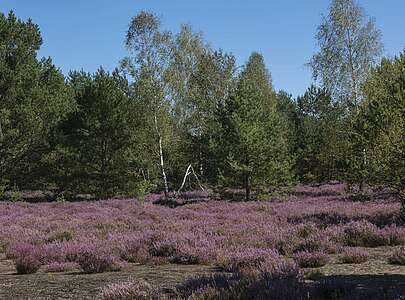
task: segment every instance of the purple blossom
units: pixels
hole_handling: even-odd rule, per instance
[[[25,243],[20,243],[13,246],[13,257],[16,270],[18,274],[29,274],[37,272],[41,266],[40,255],[38,248],[33,245]]]
[[[163,299],[163,297],[156,298],[159,297],[157,293],[152,287],[152,286],[145,281],[133,280],[127,282],[110,284],[103,288],[101,292],[96,299],[101,300],[124,300],[135,299],[144,300]]]
[[[318,252],[312,252],[302,251],[295,254],[294,255],[294,260],[300,267],[305,268],[314,268],[321,267],[328,263],[329,259],[328,255],[322,252],[316,251]]]
[[[44,266],[44,272],[48,273],[52,273],[65,272],[72,271],[80,267],[79,266],[77,263],[67,262],[53,262],[49,264]]]
[[[161,264],[165,263],[217,265],[232,272],[261,272],[260,268],[282,265],[286,261],[284,256],[289,257],[295,253],[304,251],[310,253],[335,253],[345,246],[373,247],[383,245],[405,245],[405,228],[394,224],[401,204],[390,199],[364,202],[352,202],[344,191],[344,185],[336,184],[316,187],[302,186],[285,201],[274,199],[270,202],[234,202],[210,200],[213,196],[202,192],[185,192],[178,196],[186,203],[174,209],[153,204],[156,195],[149,195],[143,203],[133,199],[114,199],[96,202],[56,203],[40,203],[36,204],[0,202],[0,245],[9,259],[15,259],[20,252],[15,249],[20,244],[28,244],[27,248],[42,265],[78,263],[82,268],[92,272],[115,270],[125,267],[123,262]]]
[[[343,249],[341,256],[340,254],[340,259],[342,263],[355,264],[362,263],[368,260],[369,256],[369,253],[365,250],[361,248],[355,247],[348,247]]]

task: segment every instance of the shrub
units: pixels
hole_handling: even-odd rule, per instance
[[[10,200],[11,202],[15,202],[22,201],[23,200],[22,195],[23,197],[22,192],[21,192],[17,190],[13,190],[10,195]]]
[[[368,252],[366,250],[359,248],[355,247],[357,248],[345,248],[342,253],[340,257],[341,262],[347,264],[357,264],[365,262],[368,260],[369,256]]]
[[[209,276],[205,275],[196,277],[188,279],[182,283],[176,286],[176,294],[187,299],[194,294],[195,299],[198,294],[203,294],[203,291],[208,289],[214,288],[217,290],[221,290],[226,289],[240,281],[242,277],[238,274],[214,274]]]
[[[79,252],[80,254],[84,246],[80,243],[67,242],[67,241],[61,242],[54,242],[46,244],[41,247],[42,255],[42,261],[44,264],[48,264],[56,262],[61,262],[59,263],[68,262],[76,262],[78,254]]]
[[[193,293],[187,297],[181,297],[178,299],[197,300],[213,300],[218,299],[225,300],[238,299],[232,295],[230,295],[229,290],[225,289],[220,289],[213,287],[209,286],[202,289]]]
[[[176,253],[176,246],[168,243],[154,243],[150,251],[153,256],[162,257],[174,257]]]
[[[327,252],[332,253],[336,252],[335,246],[333,244],[325,233],[326,232],[319,232],[321,233],[317,233],[310,235],[306,238],[299,242],[296,246],[294,250],[294,252],[300,252],[304,251],[309,252],[322,252],[326,251]]]
[[[217,262],[217,265],[226,271],[231,272],[240,272],[244,273],[255,272],[266,260],[269,265],[273,263],[276,264],[281,261],[281,256],[276,251],[272,250],[266,250],[254,248],[248,248],[224,253],[222,257],[221,256]]]
[[[169,262],[179,264],[198,264],[206,261],[204,253],[203,255],[204,250],[197,249],[186,244],[182,244],[178,241],[160,241],[158,242],[154,242],[149,250],[149,253],[152,257],[151,261],[155,263],[162,263]]]
[[[201,263],[201,261],[199,257],[195,255],[186,253],[177,253],[176,255],[169,259],[171,260],[168,260],[172,263],[178,264],[189,265],[193,265]]]
[[[317,224],[311,223],[310,222],[305,224],[300,224],[297,229],[297,235],[298,237],[303,239],[307,238],[312,235],[313,235],[318,232],[318,229],[316,225]]]
[[[190,280],[176,289],[187,299],[256,299],[298,299],[300,288],[299,286],[302,278],[301,273],[296,263],[288,262],[274,250],[252,249],[245,249],[245,251],[238,251],[228,254],[228,258],[224,260],[229,263],[222,265],[225,270],[233,272],[232,275],[221,274],[209,277],[201,277]]]
[[[329,259],[328,255],[322,252],[312,252],[302,251],[295,254],[294,255],[294,260],[300,267],[305,268],[314,268],[321,267],[327,264],[329,260]]]
[[[54,262],[44,266],[44,272],[51,273],[65,272],[72,271],[77,268],[79,267],[78,264],[70,262]]]
[[[69,241],[73,239],[74,235],[75,234],[71,231],[67,230],[63,230],[61,231],[57,231],[50,235],[47,240],[48,243],[56,242],[60,242]]]
[[[287,237],[281,237],[277,239],[273,242],[271,246],[282,255],[285,255],[293,253],[297,244],[298,244],[300,240],[298,237],[298,241],[296,236],[291,235]]]
[[[166,258],[166,260],[172,263],[181,264],[197,264],[207,262],[206,256],[207,256],[208,249],[199,249],[195,243],[196,237],[192,236],[193,237],[183,236],[171,235],[162,240],[156,240],[151,243],[149,250],[149,254],[156,258]]]
[[[162,300],[166,298],[158,293],[152,286],[145,281],[127,281],[129,282],[111,284],[103,288],[101,292],[96,299],[100,300],[158,300]]]
[[[344,230],[344,237],[346,246],[359,247],[376,247],[386,245],[387,243],[386,239],[381,235],[378,228],[373,224],[367,221],[363,220],[364,221],[360,221],[352,222],[347,225]]]
[[[388,259],[388,261],[390,264],[399,265],[405,265],[405,247],[401,247],[394,250],[394,251]]]
[[[85,273],[102,273],[102,272],[114,270],[116,260],[113,256],[106,251],[91,247],[91,248],[84,249],[79,253],[77,254],[76,261]]]
[[[184,264],[210,264],[215,257],[215,251],[212,247],[212,243],[206,240],[201,240],[197,242],[193,241],[190,243],[189,241],[185,242],[180,242],[176,247],[175,253],[172,257],[168,258],[171,263]]]
[[[384,243],[388,246],[392,246],[403,245],[405,244],[405,232],[404,228],[397,227],[396,225],[392,225],[384,227],[380,230],[380,234],[381,238],[386,242]]]
[[[289,299],[302,300],[307,299],[306,295],[303,291],[303,287],[301,277],[297,276],[291,276],[283,278],[276,278],[266,273],[262,274],[262,275],[252,279],[250,283],[248,280],[249,285],[242,285],[242,289],[237,287],[234,294],[238,295],[239,299],[243,300],[248,299],[253,299],[260,300],[264,299],[281,300]],[[229,299],[235,299],[230,297]]]
[[[310,291],[308,299],[321,300],[327,299],[334,300],[343,300],[354,299],[353,297],[356,287],[353,283],[341,280],[336,279],[333,277],[331,278],[327,276],[320,279],[316,286]],[[355,298],[358,299],[377,299],[375,298]]]
[[[40,256],[38,249],[34,246],[30,244],[24,243],[14,245],[13,250],[13,254],[15,267],[18,274],[29,274],[36,273],[39,269],[41,265]]]
[[[140,201],[144,201],[145,200],[145,196],[152,191],[155,190],[157,185],[152,181],[148,180],[143,180],[143,181],[133,184],[130,188],[129,196],[134,197],[140,200]]]
[[[151,256],[146,242],[144,239],[138,238],[134,238],[126,241],[124,244],[120,254],[121,258],[128,262],[133,263],[145,263],[151,260]]]
[[[268,259],[263,262],[257,267],[256,272],[251,273],[254,276],[264,277],[268,279],[275,279],[279,280],[290,279],[302,279],[302,275],[300,270],[297,264],[293,262],[287,262],[284,258],[278,257],[273,257],[272,259]]]
[[[308,297],[304,299],[319,300],[350,300],[354,299],[358,300],[379,299],[401,299],[403,296],[401,289],[384,287],[385,288],[359,288],[358,282],[349,280],[338,276],[326,276],[320,279],[313,287],[308,289]]]

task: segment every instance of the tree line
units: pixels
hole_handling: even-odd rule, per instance
[[[50,58],[36,58],[42,42],[39,27],[31,21],[19,20],[12,11],[8,15],[0,14],[0,196],[4,191],[31,189],[51,190],[64,195],[88,193],[104,198],[116,195],[140,196],[153,191],[164,191],[166,196],[186,185],[191,189],[199,186],[244,188],[247,201],[255,193],[268,193],[296,182],[319,182],[340,179],[361,190],[366,186],[386,186],[403,195],[405,168],[405,51],[393,58],[382,58],[381,33],[354,0],[333,0],[318,29],[316,37],[318,48],[308,65],[313,72],[314,82],[303,95],[294,99],[288,92],[275,90],[261,54],[253,52],[244,66],[238,66],[232,53],[210,47],[201,34],[184,24],[175,34],[162,28],[160,19],[153,13],[142,11],[132,18],[125,39],[127,54],[112,73],[100,68],[93,74],[82,71],[71,71],[66,77]]]

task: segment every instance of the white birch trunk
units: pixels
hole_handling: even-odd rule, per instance
[[[167,178],[164,165],[163,149],[162,144],[162,140],[160,132],[158,127],[158,123],[156,113],[154,117],[155,128],[158,138],[159,147],[160,165],[165,190],[164,191],[165,197],[167,200],[169,191],[168,187]]]
[[[185,174],[181,185],[177,192],[178,193],[182,190],[185,184],[187,178],[191,173],[190,169],[192,168],[192,165],[190,164],[187,169]]]

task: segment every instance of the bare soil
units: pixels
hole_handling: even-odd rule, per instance
[[[170,265],[152,266],[146,265],[130,264],[128,268],[119,272],[110,272],[95,274],[84,274],[79,271],[60,273],[46,273],[41,270],[34,274],[20,275],[16,273],[13,262],[5,259],[3,255],[0,259],[0,299],[61,299],[95,299],[101,288],[110,283],[124,282],[133,279],[144,279],[154,286],[159,287],[164,290],[170,290],[177,284],[192,276],[213,273],[217,271],[214,267],[195,265]]]
[[[143,279],[155,286],[168,291],[178,284],[190,277],[218,272],[213,266],[189,265],[176,265],[172,264],[159,266],[132,264],[127,268],[119,272],[111,272],[96,274],[84,274],[79,271],[60,273],[46,273],[41,270],[35,274],[23,275],[16,274],[13,262],[5,259],[4,255],[0,255],[0,299],[95,299],[101,288],[107,284],[127,281],[131,279]],[[387,264],[387,259],[394,247],[380,247],[372,249],[368,248],[371,257],[367,262],[360,264],[341,264],[338,255],[333,256],[330,263],[319,269],[323,275],[322,279],[331,279],[353,287],[358,290],[367,290],[370,295],[373,291],[382,290],[389,290],[394,291],[396,295],[402,295],[404,298],[394,298],[398,299],[405,299],[405,271],[405,266],[396,266]]]

